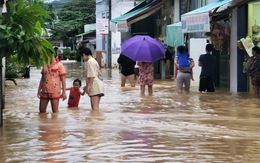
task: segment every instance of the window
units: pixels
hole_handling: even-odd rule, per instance
[[[106,17],[106,13],[102,13],[102,18],[105,19]]]
[[[103,19],[108,19],[109,17],[109,12],[105,12],[107,13],[102,13],[102,15],[101,15]]]

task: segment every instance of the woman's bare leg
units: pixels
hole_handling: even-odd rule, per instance
[[[121,87],[125,87],[126,79],[126,75],[125,77],[122,73],[121,76]]]
[[[148,89],[149,95],[152,95],[153,93],[153,86],[152,85],[148,85]]]
[[[49,100],[50,99],[40,99],[39,108],[39,112],[42,113],[46,113],[47,107]]]
[[[141,95],[144,95],[145,93],[145,85],[140,85],[141,93]]]
[[[58,113],[59,111],[59,99],[51,99],[51,105],[53,114],[54,113]]]
[[[101,97],[97,96],[92,96],[91,98],[90,96],[91,106],[92,110],[99,110],[99,105]]]
[[[135,74],[131,74],[133,75],[129,75],[128,77],[131,87],[135,87]]]

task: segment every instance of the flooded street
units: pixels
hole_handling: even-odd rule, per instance
[[[142,163],[147,162],[164,163],[260,163],[260,100],[255,98],[250,93],[233,94],[226,90],[219,90],[211,94],[200,94],[197,90],[197,81],[192,83],[191,93],[178,95],[176,89],[176,82],[172,80],[156,80],[154,86],[154,96],[140,96],[139,86],[132,88],[128,85],[124,88],[120,88],[120,75],[118,70],[103,70],[105,89],[105,95],[101,100],[99,113],[91,111],[89,97],[85,95],[81,99],[78,109],[74,108],[67,108],[67,101],[60,101],[60,113],[56,114],[51,113],[51,107],[49,103],[46,114],[38,114],[39,100],[36,95],[40,76],[40,70],[32,69],[30,79],[17,79],[18,86],[6,80],[6,109],[4,109],[4,124],[0,131],[0,162],[7,163],[62,162],[66,163],[91,162],[95,163],[110,162],[131,162]],[[72,64],[67,64],[67,87],[71,86],[74,79],[79,78],[85,83],[81,68]]]

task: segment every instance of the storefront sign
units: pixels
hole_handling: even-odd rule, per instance
[[[181,19],[182,23],[182,32],[185,33],[205,32],[210,32],[210,30],[209,13],[207,12],[198,14],[190,15],[182,15]]]
[[[108,34],[109,32],[108,26],[109,20],[107,19],[97,19],[96,22],[96,32],[99,34]]]
[[[125,20],[118,20],[117,25],[117,30],[120,32],[128,32],[129,30],[129,26],[128,28],[127,21]]]

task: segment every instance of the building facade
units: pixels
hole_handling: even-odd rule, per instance
[[[198,63],[198,56],[205,52],[204,45],[206,45],[208,40],[212,42],[216,47],[214,54],[217,58],[218,62],[216,70],[216,86],[229,89],[232,92],[247,92],[249,85],[248,77],[244,70],[243,66],[247,57],[244,51],[239,50],[237,47],[237,40],[246,36],[251,33],[247,24],[255,25],[249,21],[250,15],[258,15],[250,13],[250,6],[255,8],[258,4],[258,1],[248,0],[190,0],[186,1],[176,0],[146,0],[141,3],[122,15],[116,18],[110,19],[110,23],[114,31],[121,32],[115,36],[118,40],[121,36],[121,40],[111,41],[112,47],[111,51],[114,53],[120,52],[120,41],[122,42],[127,39],[137,34],[146,34],[155,38],[159,38],[165,40],[167,37],[167,25],[168,25],[181,21],[182,15],[192,12],[196,9],[203,9],[209,7],[215,6],[208,11],[209,12],[210,31],[204,32],[195,32],[188,34],[184,34],[185,38],[184,44],[188,45],[191,49],[190,54],[194,57],[195,63]],[[220,47],[216,41],[214,42],[208,34],[212,34],[212,32],[218,25],[221,29],[218,30],[223,33],[224,32],[223,38]],[[159,77],[163,76],[162,66],[160,62],[155,64],[155,74]],[[194,50],[193,46],[197,47],[201,47],[201,51]],[[196,65],[198,75],[200,71],[199,67]],[[242,22],[247,25],[243,26],[239,25]],[[257,41],[258,35],[255,35],[255,41]],[[254,5],[250,5],[250,3],[254,3]],[[216,6],[213,4],[221,4]]]

